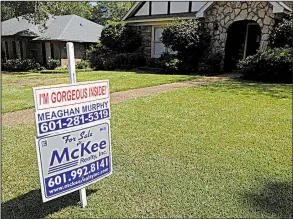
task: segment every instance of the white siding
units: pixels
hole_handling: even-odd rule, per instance
[[[194,12],[196,12],[200,10],[203,6],[204,5],[208,2],[192,2],[192,7],[191,11]]]
[[[167,14],[168,6],[168,2],[154,2],[153,0],[152,5],[152,15],[161,14]]]
[[[136,16],[149,15],[149,2],[146,2],[135,15]]]
[[[189,2],[185,2],[181,1],[182,2],[171,2],[170,9],[170,13],[177,13],[188,12],[189,8]]]

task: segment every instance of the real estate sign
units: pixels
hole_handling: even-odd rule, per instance
[[[43,201],[45,202],[58,197],[80,189],[105,177],[110,175],[112,173],[111,154],[110,124],[107,120],[106,122],[78,130],[44,137],[36,138],[37,153],[39,166],[39,171],[41,186]]]
[[[77,83],[66,85],[49,86],[33,88],[35,107],[35,117],[37,130],[36,145],[41,186],[43,201],[45,202],[50,200],[77,190],[81,190],[86,186],[112,174],[111,150],[110,127],[110,113],[109,80],[91,82]]]
[[[64,85],[50,86],[33,88],[35,107],[35,118],[37,130],[37,135],[40,136],[57,133],[64,130],[68,130],[74,127],[84,127],[89,124],[107,119],[110,119],[109,85],[109,80],[104,80],[102,81],[89,82]]]

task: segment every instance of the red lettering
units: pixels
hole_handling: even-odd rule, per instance
[[[75,100],[76,90],[72,90],[71,93],[72,91],[72,100]]]
[[[62,93],[62,97],[59,101],[59,102],[63,102],[63,98],[66,102],[67,97],[66,99],[66,91],[63,91]]]
[[[52,92],[51,99],[52,103],[55,103],[56,101],[56,93],[54,92]]]

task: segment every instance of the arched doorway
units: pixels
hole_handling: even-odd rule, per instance
[[[225,55],[224,68],[226,72],[230,72],[235,69],[236,69],[237,63],[240,60],[247,57],[247,56],[255,54],[259,48],[260,45],[261,31],[260,27],[257,22],[244,20],[242,21],[237,21],[231,24],[228,29],[227,33],[227,37],[225,49]]]

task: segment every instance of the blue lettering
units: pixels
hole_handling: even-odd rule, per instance
[[[105,149],[106,147],[106,141],[104,140],[105,141],[101,141],[100,144],[100,149]]]
[[[74,154],[77,152],[79,152],[79,149],[76,149],[72,151],[71,156],[73,159],[77,159],[79,156]]]
[[[85,151],[89,154],[91,154],[91,150],[90,152],[87,147],[88,147],[91,142],[90,140],[89,142],[87,142],[86,146],[83,142],[81,145],[81,157],[85,156],[84,155],[84,151]]]
[[[66,158],[65,157],[66,161],[69,161],[69,157],[68,148],[64,148],[60,157],[59,154],[57,150],[54,150],[52,153],[50,164],[51,167],[54,163],[55,159],[55,156],[59,164],[63,161],[64,155]]]

